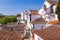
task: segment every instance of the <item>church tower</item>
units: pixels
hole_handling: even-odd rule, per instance
[[[39,11],[38,13],[46,20],[47,19],[49,19],[49,21],[57,20],[58,19],[56,13],[55,14],[57,4],[58,2],[58,0],[45,0],[45,1],[42,7]],[[55,19],[54,20],[54,18],[55,18]]]

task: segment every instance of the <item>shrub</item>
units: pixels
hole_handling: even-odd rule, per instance
[[[5,16],[7,17],[0,18],[0,23],[2,24],[6,24],[10,22],[17,22],[17,20],[15,16]]]
[[[56,13],[58,16],[59,22],[60,20],[60,0],[59,0],[57,5],[56,12]]]

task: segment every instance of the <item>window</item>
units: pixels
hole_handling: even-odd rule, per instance
[[[43,9],[46,10],[46,5],[43,5]]]
[[[56,4],[52,4],[50,7],[50,13],[53,13],[54,9],[53,11],[53,6]]]
[[[41,26],[42,29],[44,26]]]

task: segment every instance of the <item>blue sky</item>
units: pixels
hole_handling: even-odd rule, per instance
[[[39,10],[44,2],[44,0],[0,0],[0,13],[3,13],[5,15],[15,15],[29,9],[35,10]]]

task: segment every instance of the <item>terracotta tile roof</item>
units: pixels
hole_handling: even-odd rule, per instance
[[[36,10],[29,10],[32,14],[30,15],[38,15],[38,11]]]
[[[26,27],[26,25],[22,23],[18,25],[19,24],[13,23],[9,23],[5,26],[6,25],[1,26],[2,28],[2,30],[10,30],[10,32],[12,28],[12,31],[24,31],[24,30]]]
[[[46,21],[42,18],[38,18],[30,23],[34,24],[46,24]]]
[[[57,4],[58,1],[52,0],[46,0],[51,4]]]
[[[25,24],[23,23],[17,24],[17,22],[10,22],[12,23],[7,23],[7,25],[11,25],[18,26],[25,26]]]
[[[7,23],[7,25],[16,25],[18,23],[16,22],[10,22],[12,23]]]
[[[60,26],[51,26],[43,29],[33,30],[33,33],[37,34],[39,36],[44,40],[60,40]]]
[[[9,31],[4,30],[0,30],[0,40],[22,40],[22,36],[21,33]]]
[[[13,29],[13,30],[18,31],[24,31],[26,27],[25,25],[20,25],[22,26],[15,26]]]
[[[47,23],[49,24],[54,24],[59,22],[59,20],[55,20],[53,21]]]

